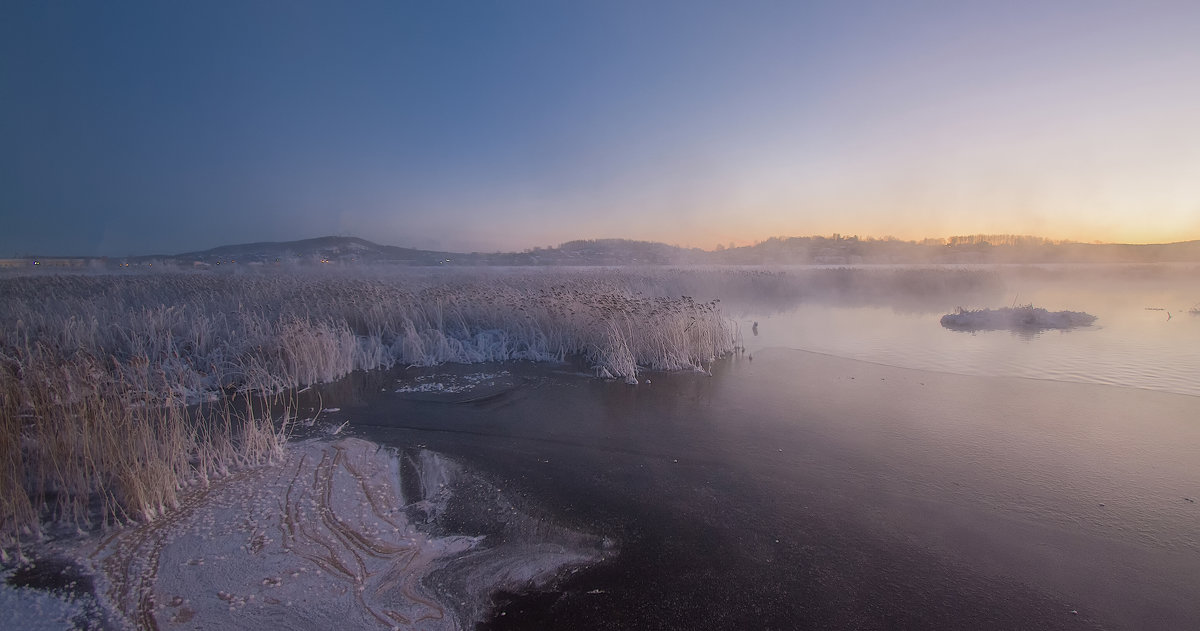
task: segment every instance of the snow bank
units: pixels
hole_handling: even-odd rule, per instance
[[[104,542],[92,553],[102,594],[112,610],[138,627],[205,629],[363,629],[390,628],[451,629],[472,628],[490,609],[490,597],[497,589],[516,590],[544,585],[565,569],[593,563],[608,554],[599,538],[561,528],[531,517],[504,500],[503,492],[439,455],[423,450],[396,454],[364,440],[349,438],[332,443],[314,442],[295,444],[282,464],[242,473],[188,496],[179,509]],[[480,532],[462,532],[449,524],[462,522],[462,511],[469,511]],[[500,532],[502,536],[484,537],[483,532]],[[453,511],[458,522],[443,517]]]

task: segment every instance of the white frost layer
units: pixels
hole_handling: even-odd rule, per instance
[[[412,384],[403,385],[396,389],[396,393],[458,393],[471,391],[482,385],[493,386],[497,380],[510,375],[509,371],[504,370],[497,373],[477,373],[462,375],[439,374],[417,376]]]
[[[392,628],[457,629],[470,627],[487,607],[487,599],[496,587],[519,588],[550,578],[564,566],[585,564],[600,557],[600,551],[560,546],[538,550],[539,542],[519,541],[488,548],[481,536],[431,534],[425,526],[453,500],[452,486],[462,471],[451,462],[426,451],[411,460],[421,494],[406,505],[401,488],[400,460],[392,453],[361,439],[348,438],[332,443],[311,442],[295,445],[282,465],[236,475],[233,480],[196,493],[178,510],[106,542],[95,556],[109,604],[138,627],[205,629],[365,629]],[[432,572],[466,566],[479,570],[478,583],[436,593],[423,582]],[[491,566],[471,561],[478,552],[486,559],[505,558],[509,561]],[[407,516],[412,509],[425,518],[416,523]]]

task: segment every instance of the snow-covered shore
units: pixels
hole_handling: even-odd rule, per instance
[[[335,441],[308,441],[291,445],[280,464],[243,471],[187,494],[176,510],[65,552],[94,573],[95,594],[108,625],[135,628],[239,629],[470,628],[487,614],[495,590],[517,591],[544,585],[570,569],[594,563],[612,554],[612,542],[537,520],[506,500],[502,491],[438,454],[424,450],[396,452],[355,437]],[[87,620],[79,621],[81,606],[43,592],[8,588],[2,596],[29,620],[57,611],[57,628],[87,627]],[[460,523],[484,524],[485,528],[467,530]]]

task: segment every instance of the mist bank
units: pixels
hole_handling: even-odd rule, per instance
[[[1200,240],[1161,244],[1109,244],[1054,241],[1037,237],[1009,235],[977,235],[907,241],[890,238],[879,239],[837,235],[828,236],[776,237],[751,245],[709,251],[654,242],[619,239],[577,240],[546,248],[534,248],[519,252],[469,253],[426,250],[384,245],[354,237],[327,237],[285,242],[261,242],[223,246],[195,252],[114,257],[47,257],[27,256],[0,260],[0,269],[116,268],[162,266],[208,268],[223,266],[384,264],[414,266],[560,266],[663,265],[826,265],[949,264],[1179,263],[1200,262]]]

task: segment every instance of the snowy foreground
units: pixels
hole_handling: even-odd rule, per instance
[[[1097,317],[1083,312],[1069,311],[1051,312],[1043,308],[1036,308],[1030,305],[1012,308],[965,310],[961,308],[955,313],[946,315],[941,318],[942,326],[950,329],[970,331],[999,330],[1007,330],[1019,332],[1032,332],[1054,329],[1063,330],[1092,325]]]
[[[264,629],[397,628],[468,629],[490,609],[490,595],[499,589],[516,590],[544,585],[563,573],[612,555],[612,542],[538,521],[505,500],[502,492],[441,456],[423,449],[396,453],[361,439],[347,438],[332,443],[311,441],[292,445],[281,464],[242,472],[186,496],[177,510],[74,551],[96,574],[96,590],[104,617],[117,626],[144,628]],[[58,608],[60,618],[83,613],[78,606],[29,600],[33,592],[8,589],[1,597],[12,606],[3,622],[21,629]],[[453,523],[474,523],[491,535],[465,534]],[[62,619],[56,629],[72,624]]]

